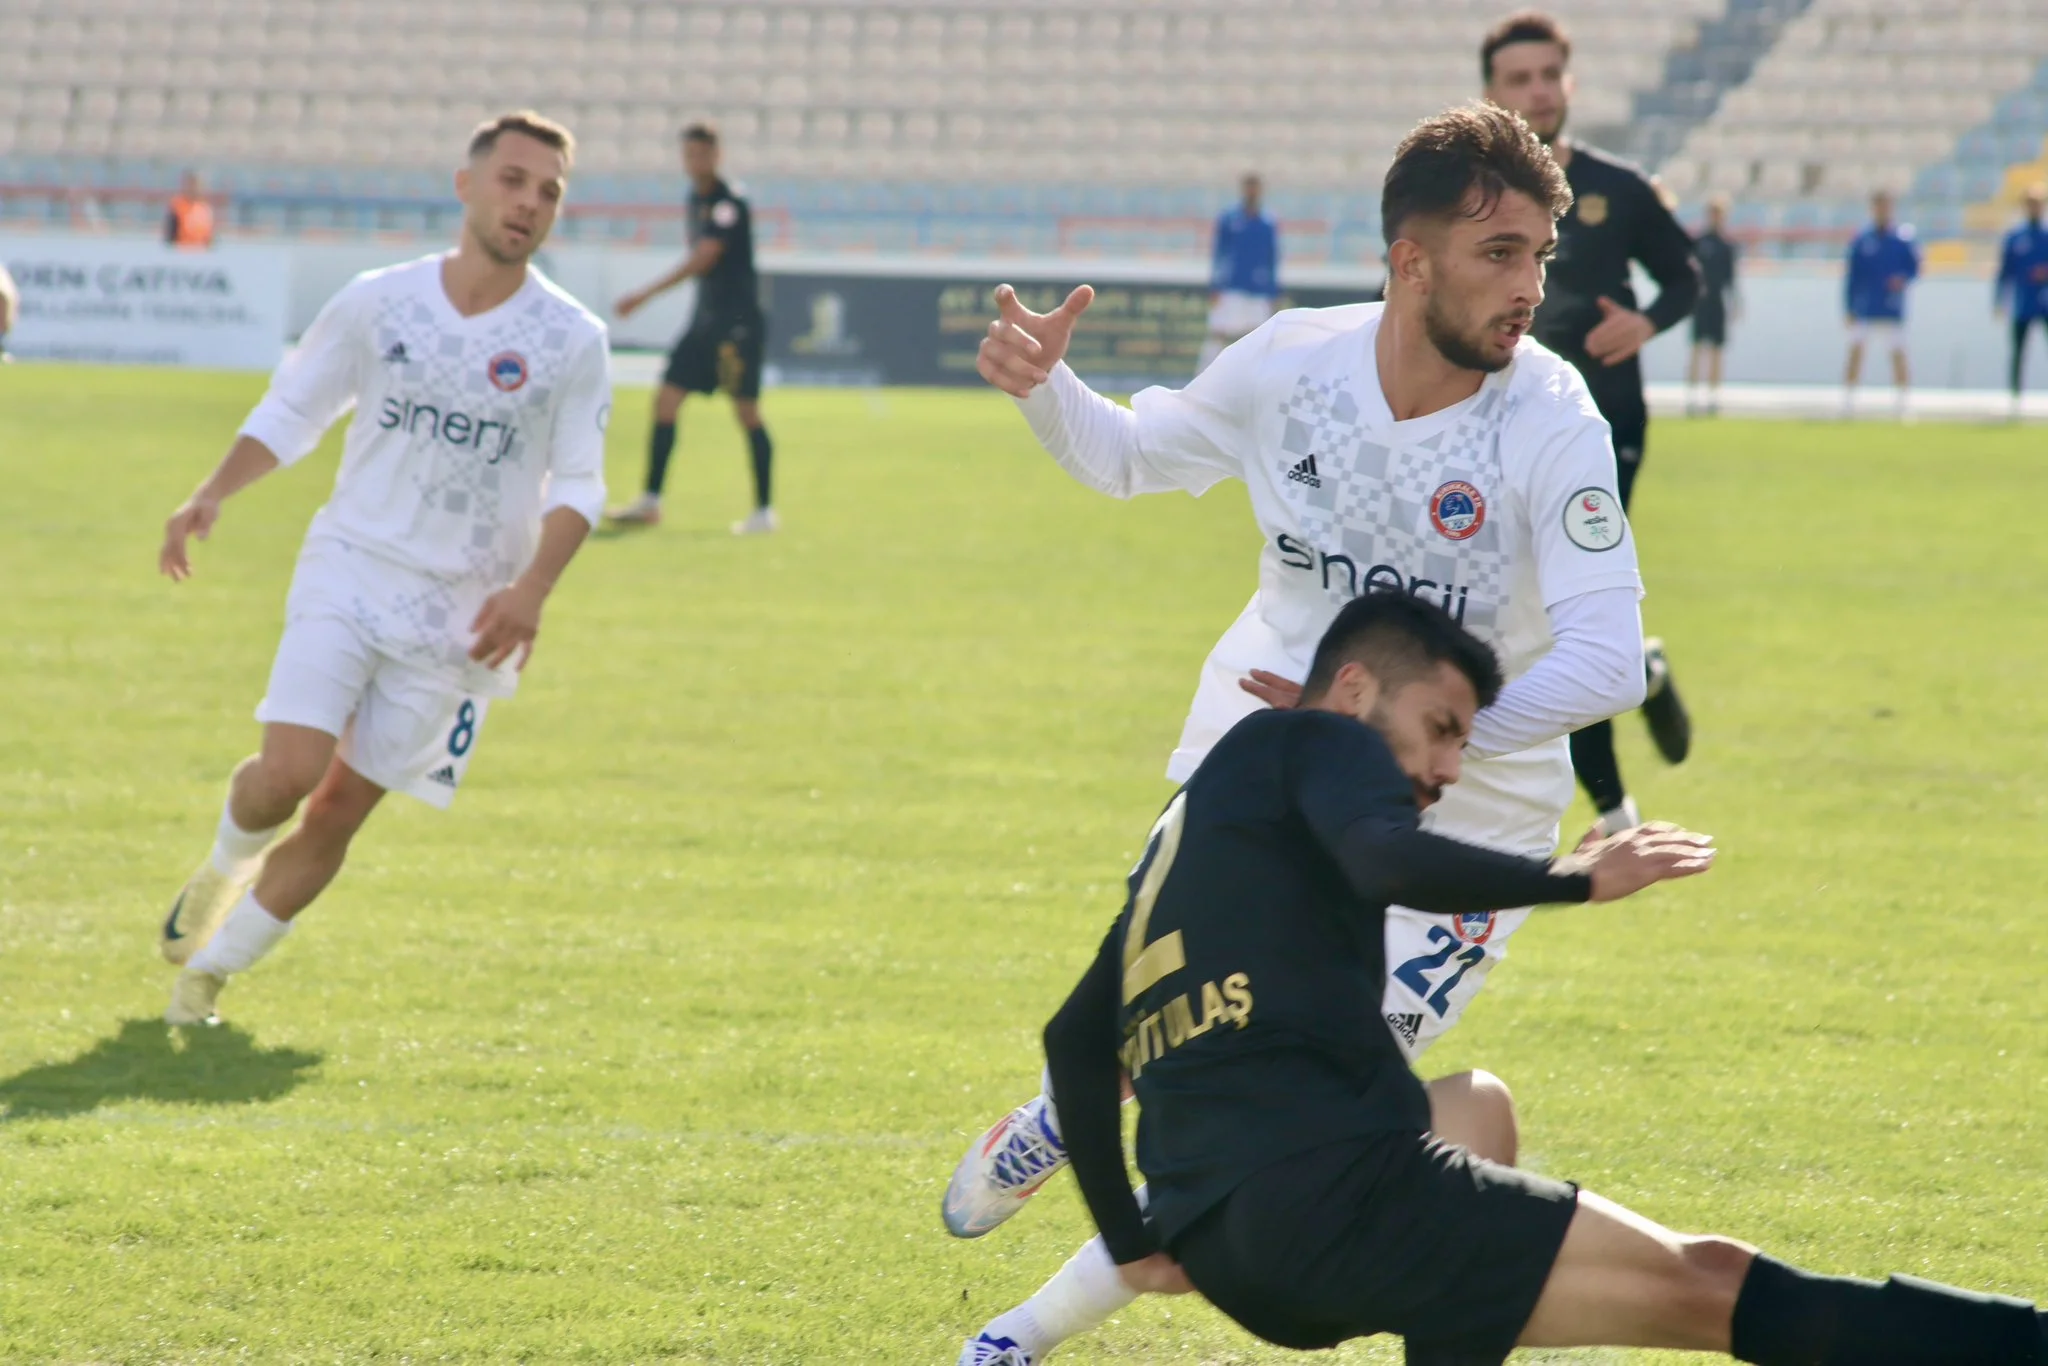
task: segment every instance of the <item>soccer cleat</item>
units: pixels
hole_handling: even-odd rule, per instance
[[[779,529],[779,520],[772,508],[758,508],[746,520],[732,524],[732,533],[737,536],[746,536],[770,534]]]
[[[983,1134],[961,1159],[945,1194],[941,1212],[948,1231],[958,1238],[979,1238],[1009,1219],[1034,1192],[1069,1163],[1068,1153],[1048,1113],[1048,1101],[1042,1094],[1004,1117]]]
[[[1682,763],[1689,754],[1692,730],[1689,715],[1678,694],[1661,638],[1647,638],[1644,643],[1647,683],[1646,698],[1641,710],[1655,745],[1664,759],[1672,765]]]
[[[1009,1338],[997,1336],[986,1330],[966,1343],[957,1361],[957,1366],[1036,1366],[1036,1359],[1026,1349]]]
[[[160,951],[167,962],[181,966],[211,938],[232,906],[254,879],[261,860],[252,860],[245,873],[223,874],[217,871],[210,856],[191,876],[180,892],[163,924],[160,935]]]
[[[644,493],[631,502],[620,507],[608,510],[605,514],[605,521],[620,525],[652,527],[658,525],[661,519],[661,504],[659,495]]]
[[[219,1018],[216,1012],[217,998],[227,979],[223,976],[198,971],[188,967],[180,972],[174,984],[170,1002],[164,1017],[167,1023],[176,1026],[201,1026],[219,1024]]]

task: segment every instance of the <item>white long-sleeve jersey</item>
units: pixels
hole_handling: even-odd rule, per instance
[[[487,313],[465,318],[450,304],[440,278],[443,255],[360,274],[331,299],[274,374],[269,390],[241,427],[289,466],[312,452],[326,429],[356,409],[331,497],[316,515],[308,536],[338,539],[396,565],[435,577],[503,586],[523,569],[536,549],[540,516],[556,507],[570,507],[594,525],[602,511],[604,434],[611,404],[606,325],[532,267],[518,293]]]
[[[1499,652],[1510,685],[1478,721],[1464,777],[1426,817],[1446,833],[1524,853],[1546,852],[1572,791],[1566,732],[1639,704],[1642,694],[1638,562],[1618,498],[1610,431],[1574,368],[1525,336],[1508,368],[1487,377],[1472,398],[1425,417],[1395,421],[1378,383],[1374,345],[1383,305],[1285,311],[1230,348],[1184,390],[1146,389],[1125,409],[1093,394],[1063,365],[1020,405],[1041,442],[1077,480],[1118,497],[1177,489],[1199,494],[1228,476],[1244,480],[1263,536],[1258,593],[1208,658],[1169,776],[1184,779],[1221,734],[1259,704],[1236,685],[1252,667],[1303,678],[1317,641],[1343,603],[1366,590],[1402,591],[1435,600]]]

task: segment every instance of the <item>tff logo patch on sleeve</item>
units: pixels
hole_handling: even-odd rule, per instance
[[[1616,495],[1598,487],[1585,487],[1573,493],[1566,503],[1562,517],[1564,531],[1573,544],[1584,550],[1595,552],[1611,550],[1621,544],[1626,535],[1626,522]]]

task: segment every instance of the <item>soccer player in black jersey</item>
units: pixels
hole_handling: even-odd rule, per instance
[[[1718,194],[1708,202],[1707,225],[1694,240],[1694,250],[1702,275],[1702,294],[1693,316],[1692,345],[1687,374],[1689,414],[1694,410],[1690,392],[1700,384],[1703,369],[1706,386],[1705,412],[1717,415],[1728,322],[1739,306],[1737,279],[1740,248],[1727,234],[1728,199]]]
[[[1605,901],[1706,868],[1713,854],[1704,838],[1652,825],[1616,836],[1557,865],[1484,850],[1421,831],[1418,814],[1457,773],[1471,717],[1501,686],[1493,653],[1424,598],[1372,593],[1344,606],[1318,646],[1300,709],[1253,713],[1222,738],[1155,824],[1125,905],[1084,977],[1044,1032],[1047,1057],[1081,1194],[1128,1286],[1146,1291],[1198,1291],[1249,1331],[1285,1347],[1314,1350],[1373,1333],[1401,1333],[1410,1366],[1497,1366],[1515,1346],[1656,1346],[1728,1353],[1761,1366],[1869,1366],[1870,1362],[2048,1366],[2048,1322],[2028,1304],[1897,1276],[1884,1283],[1810,1275],[1723,1237],[1681,1235],[1575,1186],[1482,1159],[1429,1133],[1430,1101],[1375,1008],[1386,978],[1381,924],[1391,901],[1451,914],[1541,902]],[[1150,1184],[1150,1209],[1142,1211],[1126,1176],[1118,1105],[1126,1075],[1140,1104],[1136,1162]]]
[[[749,443],[755,492],[753,515],[732,527],[735,534],[763,534],[778,529],[772,502],[772,444],[759,410],[760,377],[765,345],[765,315],[760,303],[749,205],[718,175],[719,145],[716,131],[706,124],[691,124],[681,134],[683,163],[692,185],[688,208],[689,254],[681,264],[651,284],[620,299],[614,309],[622,320],[653,298],[691,278],[698,281],[698,294],[690,325],[671,353],[657,394],[645,492],[633,502],[608,514],[617,523],[651,525],[660,521],[662,491],[676,436],[676,423],[686,394],[726,390]]]
[[[1569,38],[1555,19],[1539,12],[1523,10],[1488,31],[1479,52],[1487,99],[1520,114],[1552,150],[1574,194],[1574,206],[1558,223],[1559,241],[1533,327],[1535,338],[1579,368],[1612,432],[1618,467],[1618,493],[1626,511],[1645,448],[1648,418],[1638,353],[1649,340],[1689,315],[1700,295],[1700,276],[1689,236],[1662,201],[1653,182],[1634,166],[1568,139],[1564,132],[1571,90]],[[1602,721],[1573,735],[1573,764],[1600,817],[1600,834],[1633,826],[1639,817],[1621,779],[1610,721]],[[1654,740],[1667,762],[1680,763],[1689,751],[1691,723],[1673,684],[1660,640],[1645,642],[1649,689],[1642,709]],[[1639,311],[1630,279],[1630,260],[1640,262],[1659,286],[1657,298]]]

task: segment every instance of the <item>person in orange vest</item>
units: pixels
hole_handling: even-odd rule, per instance
[[[164,238],[166,243],[180,248],[203,250],[213,245],[214,217],[212,205],[204,194],[201,180],[197,172],[187,171],[182,175],[180,192],[170,201],[165,221]]]

